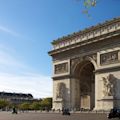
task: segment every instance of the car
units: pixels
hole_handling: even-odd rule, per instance
[[[62,115],[70,115],[70,113],[69,109],[63,109],[62,111]]]
[[[114,108],[110,110],[110,112],[107,117],[110,119],[113,118],[119,118],[120,120],[120,109],[116,108]]]

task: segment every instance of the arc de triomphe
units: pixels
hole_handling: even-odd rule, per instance
[[[52,56],[53,64],[53,108],[55,109],[59,109],[66,108],[79,110],[81,108],[89,109],[94,110],[107,110],[113,107],[120,107],[120,51],[120,18],[115,18],[113,19],[105,22],[78,32],[69,35],[56,40],[52,41],[53,48],[49,53],[50,56]]]

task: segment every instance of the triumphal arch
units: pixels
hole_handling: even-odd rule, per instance
[[[114,107],[120,107],[120,18],[115,18],[113,19],[105,22],[101,24],[95,25],[97,26],[92,26],[83,30],[69,35],[56,40],[52,41],[53,48],[49,53],[50,56],[52,56],[53,66],[53,77],[52,75],[53,83],[53,108],[56,109],[60,109],[65,108],[74,109],[78,110],[82,108],[86,109],[97,110],[108,110]]]

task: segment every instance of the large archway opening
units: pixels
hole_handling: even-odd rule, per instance
[[[78,96],[79,100],[77,100],[77,105],[79,105],[79,107],[84,109],[88,109],[92,110],[95,106],[95,75],[94,73],[95,69],[93,65],[90,61],[85,61],[81,62],[81,63],[77,65],[75,72],[75,77],[76,75],[78,82],[76,83],[80,84],[78,86],[79,91],[77,95],[79,96],[79,98]]]

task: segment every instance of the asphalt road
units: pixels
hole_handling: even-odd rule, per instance
[[[108,114],[102,113],[73,113],[69,116],[65,115],[64,117],[61,113],[44,113],[36,112],[32,112],[13,114],[10,112],[0,112],[0,120],[108,120],[107,115]],[[115,119],[114,120],[118,120],[117,118],[113,118]],[[110,119],[111,120],[113,120],[114,119]]]

